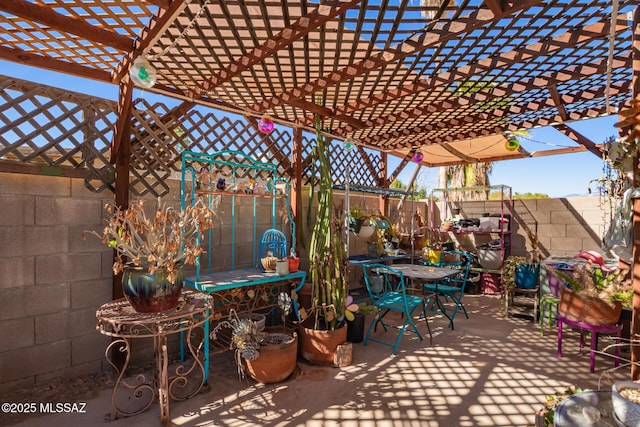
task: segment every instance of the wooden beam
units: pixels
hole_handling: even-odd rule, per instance
[[[557,124],[553,124],[552,127],[579,144],[585,147],[589,151],[598,157],[602,159],[602,148],[599,148],[595,143],[585,136],[581,134],[567,124],[565,123],[559,123]]]
[[[0,59],[18,63],[25,65],[49,70],[70,75],[86,78],[107,83],[112,83],[110,73],[99,69],[88,67],[74,63],[60,60],[35,54],[18,49],[9,48],[4,46],[0,46]]]
[[[441,147],[447,151],[448,152],[464,161],[466,163],[476,163],[481,161],[484,162],[484,160],[480,160],[480,159],[468,156],[456,149],[450,146],[450,144],[441,144]]]
[[[119,86],[119,92],[117,112],[117,120],[114,128],[114,132],[112,139],[110,163],[116,165],[120,157],[121,146],[127,146],[127,151],[130,152],[130,148],[132,107],[133,82],[129,79],[127,74],[125,81],[124,79]],[[118,189],[116,180],[116,193]],[[119,160],[122,164],[122,159]],[[126,161],[128,165],[129,160]]]
[[[363,147],[359,145],[356,145],[356,147],[371,175],[377,179],[379,175],[379,169],[376,164],[375,166],[373,163],[369,154],[365,151]]]
[[[48,176],[56,176],[72,178],[86,178],[89,174],[87,169],[83,168],[79,169],[71,166],[53,166],[43,163],[27,163],[20,161],[0,160],[0,172],[26,174]]]
[[[555,104],[558,110],[558,113],[564,122],[567,120],[567,114],[564,105],[560,96],[558,92],[556,84],[552,84],[547,86],[547,88],[551,96],[551,98]]]
[[[387,179],[388,165],[388,154],[384,152],[380,152],[381,156],[380,160],[378,176],[378,187],[383,188],[389,188],[389,183]],[[388,211],[389,201],[388,196],[381,195],[379,198],[379,208],[380,212],[384,215],[388,215]]]
[[[402,159],[398,166],[396,168],[392,173],[389,178],[389,183],[393,183],[409,162],[413,157],[413,156],[418,150],[419,149],[414,149],[406,154]]]
[[[632,266],[633,289],[632,318],[630,337],[635,338],[631,343],[631,380],[635,381],[640,380],[640,348],[637,338],[640,334],[640,199],[634,198],[633,203],[632,227],[633,231]],[[633,17],[632,49],[633,53],[632,82],[632,95],[634,100],[640,100],[640,7],[636,7]],[[640,184],[640,178],[638,175],[638,155],[636,152],[634,160],[635,170],[633,185],[637,188]]]
[[[132,103],[133,85],[132,81],[126,79],[120,85],[120,89],[118,109],[118,121],[115,128],[112,144],[111,158],[111,163],[115,163],[116,174],[115,179],[115,206],[121,209],[127,209],[129,205],[129,191],[131,148],[130,141],[131,129]],[[112,288],[112,295],[113,299],[123,298],[122,283],[122,273],[113,275]],[[114,249],[114,260],[117,253]]]
[[[172,0],[168,9],[159,9],[156,14],[152,17],[148,27],[144,27],[138,37],[136,38],[133,46],[122,59],[118,65],[113,71],[112,76],[112,81],[119,82],[128,73],[133,61],[139,54],[147,49],[154,44],[156,40],[162,36],[167,29],[177,18],[188,5],[188,2],[180,0]]]
[[[495,14],[493,15],[500,15],[503,13],[504,7],[504,0],[484,0],[485,5]]]
[[[358,139],[358,143],[365,144],[379,149],[384,147],[380,142],[394,145],[396,149],[407,149],[415,146],[415,139],[429,137],[432,143],[452,142],[458,139],[466,139],[476,136],[470,133],[435,137],[427,135],[429,132],[440,129],[453,128],[465,123],[477,123],[481,121],[489,122],[496,119],[503,119],[509,115],[525,114],[531,110],[537,110],[541,108],[555,106],[555,101],[550,98],[545,100],[531,101],[524,105],[511,105],[505,110],[496,109],[489,113],[480,113],[440,122],[427,124],[411,128],[406,128],[385,133],[379,133],[372,136]],[[509,130],[514,131],[523,128],[531,128],[537,126],[549,126],[559,122],[583,119],[587,114],[580,111],[574,111],[563,117],[559,115],[549,118],[542,117],[537,120],[519,123],[513,122],[507,127],[496,126],[482,130],[481,134],[501,133]],[[560,96],[560,102],[566,104],[572,104],[584,99],[604,98],[605,86],[599,88],[595,87],[586,88],[581,92],[573,95],[567,94]],[[477,102],[480,96],[477,92],[469,97],[460,97],[456,100],[430,104],[429,107],[439,111],[455,108],[463,108],[473,102]],[[618,87],[617,83],[610,88],[610,94],[615,95],[628,92],[628,81],[623,81]],[[414,138],[403,144],[396,144],[395,139],[412,136]],[[601,110],[601,114],[606,114],[606,108],[597,109],[590,106],[590,111],[594,113]],[[339,135],[347,132],[346,128],[339,128],[333,131]],[[385,121],[393,120],[392,115],[379,119]],[[494,99],[497,95],[491,94],[486,98]],[[512,94],[517,92],[514,87]],[[596,117],[592,113],[591,117]]]
[[[489,58],[483,59],[474,64],[460,67],[450,72],[442,73],[436,76],[425,79],[419,82],[411,82],[399,87],[352,102],[336,109],[335,114],[349,114],[397,99],[450,84],[456,81],[465,81],[473,79],[476,74],[491,73],[498,68],[504,68],[518,63],[529,62],[539,56],[548,56],[565,49],[569,46],[586,43],[592,40],[605,38],[609,35],[610,23],[606,22],[599,22],[594,24],[580,27],[547,40],[531,44],[517,50],[498,54]],[[627,30],[626,15],[618,15],[616,27],[616,33]],[[564,71],[550,74],[546,84],[550,84],[551,80],[566,81]],[[593,70],[586,70],[587,65],[592,68],[597,64],[585,64],[574,67],[575,72],[593,74]],[[494,88],[497,95],[513,91],[515,86],[511,85],[507,87],[500,87]],[[598,70],[606,71],[606,58],[597,65]],[[532,78],[529,83],[538,87],[546,85],[544,83]],[[305,125],[312,122],[312,117],[307,117],[301,122]],[[625,66],[619,60],[617,66]],[[481,92],[473,95],[482,96]],[[368,120],[366,126],[371,126]],[[401,116],[404,112],[395,115]]]
[[[133,41],[127,37],[101,27],[92,25],[81,19],[71,16],[63,15],[54,11],[52,7],[38,3],[21,0],[2,0],[0,3],[0,10],[20,17],[24,19],[46,25],[62,32],[75,35],[81,38],[111,47],[115,49],[127,52],[133,48]]]
[[[437,21],[433,21],[427,28],[414,38],[400,43],[391,48],[376,52],[370,56],[327,74],[318,79],[306,83],[293,89],[253,105],[250,110],[261,112],[285,103],[284,98],[304,98],[322,90],[353,79],[358,76],[366,74],[392,63],[396,63],[410,56],[418,55],[429,48],[443,44],[447,41],[455,38],[496,21],[511,14],[530,8],[542,2],[542,0],[523,0],[517,2],[510,8],[499,15],[495,15],[489,11],[481,9],[467,16],[462,16],[455,20],[443,22],[442,27],[436,26]]]
[[[262,61],[266,58],[273,55],[280,50],[290,45],[337,16],[358,5],[363,0],[332,0],[324,2],[309,13],[299,18],[292,24],[286,27],[277,34],[246,54],[238,58],[228,66],[205,81],[196,89],[196,94],[205,93],[226,82]]]
[[[296,235],[291,238],[295,239],[297,251],[301,246],[301,236],[303,224],[302,207],[302,189],[303,185],[302,180],[302,154],[302,129],[298,128],[294,128],[293,131],[292,151],[291,184],[291,193],[290,195],[291,209],[296,227]]]
[[[171,0],[144,0],[145,2],[150,3],[159,7],[163,9],[168,9],[171,2]]]
[[[531,79],[493,88],[490,93],[481,91],[438,102],[433,102],[428,105],[407,110],[364,121],[364,126],[368,128],[387,125],[397,121],[420,117],[437,112],[458,108],[464,108],[475,103],[497,100],[516,94],[545,87],[556,86],[560,83],[588,78],[597,73],[606,74],[607,66],[607,60],[603,59],[595,63],[584,64],[543,76],[539,76]],[[592,86],[575,95],[558,95],[557,101],[551,97],[546,100],[528,103],[524,105],[509,105],[508,112],[512,114],[519,114],[546,106],[557,108],[558,104],[563,105],[586,99],[593,99],[604,95],[605,86],[597,87]],[[631,55],[620,58],[614,58],[612,69],[631,67]],[[364,139],[360,139],[359,142],[370,144],[377,140],[389,140],[389,135],[379,133]],[[346,124],[332,131],[337,135],[345,135],[360,128]],[[616,91],[624,91],[628,89],[626,80],[621,86],[614,85],[610,90],[610,94],[616,94]],[[425,90],[422,83],[413,84],[413,94]],[[395,132],[406,135],[413,133],[407,128]],[[565,114],[560,120],[560,122],[572,118],[563,110]],[[458,119],[464,121],[469,119],[469,116]],[[336,113],[341,110],[337,108]]]

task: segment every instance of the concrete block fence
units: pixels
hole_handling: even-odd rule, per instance
[[[47,382],[56,377],[75,377],[110,369],[104,357],[105,349],[110,340],[96,331],[95,310],[111,299],[111,271],[112,253],[94,236],[83,237],[83,230],[101,229],[105,203],[114,201],[111,193],[95,194],[85,188],[81,179],[0,173],[0,280],[0,393]],[[524,254],[529,248],[525,230],[533,227],[537,232],[542,255],[572,255],[583,250],[600,250],[600,237],[603,233],[602,214],[596,197],[548,199],[516,201],[513,218],[514,234],[512,250],[513,254]],[[238,267],[251,265],[253,209],[249,206],[251,199],[245,198],[236,203],[236,261]],[[228,197],[221,206],[220,224],[213,234],[216,271],[230,268],[231,234],[229,228],[232,206]],[[499,201],[460,203],[464,216],[480,212],[499,212]],[[395,210],[398,201],[392,199],[391,221],[409,228],[411,220],[411,203],[406,201],[401,212]],[[270,201],[261,200],[256,220],[260,228],[271,228]],[[351,195],[350,205],[377,211],[378,199],[374,196]],[[278,199],[276,226],[290,236],[288,220],[284,214],[283,201]],[[171,194],[163,199],[179,208],[179,182],[171,182]],[[350,254],[366,253],[366,243],[351,239]],[[421,201],[414,204],[428,220],[428,203]],[[301,268],[307,268],[306,249],[300,245]],[[308,198],[303,195],[303,214],[306,218]],[[311,230],[305,228],[303,234],[307,240]],[[336,194],[336,203],[340,203],[343,196]],[[149,356],[143,350],[140,357]],[[354,276],[354,287],[359,280]]]

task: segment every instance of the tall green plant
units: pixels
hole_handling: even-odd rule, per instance
[[[311,281],[314,289],[314,296],[312,310],[315,317],[314,328],[334,330],[339,327],[344,317],[347,293],[347,274],[346,253],[343,240],[344,228],[342,217],[342,209],[333,206],[333,187],[328,139],[321,133],[322,119],[317,114],[315,118],[316,140],[315,154],[318,165],[318,210],[312,232],[309,252]]]

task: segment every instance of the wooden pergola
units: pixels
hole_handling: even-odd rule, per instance
[[[386,155],[398,155],[404,168],[420,150],[425,167],[468,164],[588,150],[601,157],[603,147],[571,127],[574,121],[617,113],[618,106],[640,94],[640,26],[636,0],[593,1],[589,0],[330,0],[321,2],[281,0],[4,0],[0,2],[0,59],[119,85],[118,116],[109,160],[116,166],[116,204],[127,205],[133,93],[135,88],[129,73],[136,58],[145,57],[157,71],[157,82],[146,91],[167,95],[182,101],[162,119],[178,120],[198,104],[245,116],[255,126],[263,115],[294,129],[292,171],[294,190],[300,188],[302,130],[312,130],[315,114],[324,117],[324,132],[333,138],[352,141],[360,151],[367,147],[381,152],[380,186],[387,186]],[[575,146],[537,153],[507,150],[505,143],[515,132],[549,125],[576,142]],[[640,312],[640,263],[634,262],[635,287],[639,296],[634,303],[634,313]],[[636,247],[640,246],[640,206],[636,201],[634,220]],[[640,361],[640,348],[634,346],[633,361]],[[632,377],[640,379],[640,368],[633,366]],[[633,333],[640,333],[640,323],[634,318]]]

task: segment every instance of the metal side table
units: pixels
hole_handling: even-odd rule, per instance
[[[137,313],[124,298],[107,303],[100,307],[96,313],[98,331],[115,339],[110,343],[105,352],[106,359],[115,369],[117,377],[112,392],[112,412],[106,415],[105,419],[112,420],[120,416],[129,416],[136,415],[148,409],[157,397],[160,408],[160,416],[163,423],[169,420],[169,400],[185,400],[197,394],[203,387],[206,375],[204,363],[203,346],[206,335],[203,327],[209,321],[212,305],[212,299],[209,295],[193,290],[185,289],[181,295],[179,304],[175,309],[157,313]],[[151,338],[153,342],[155,369],[152,375],[145,373],[133,373],[129,377],[125,376],[131,357],[131,339]],[[180,333],[184,335],[189,354],[188,359],[180,362],[175,369],[170,369],[167,345],[167,336]],[[122,367],[115,366],[113,354],[120,351],[126,356]]]

